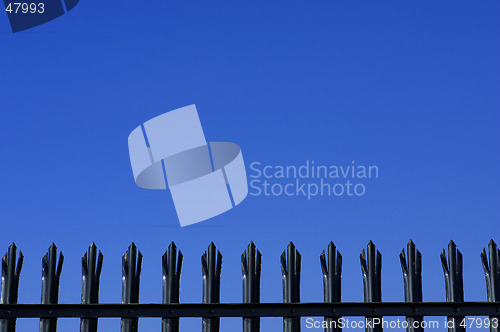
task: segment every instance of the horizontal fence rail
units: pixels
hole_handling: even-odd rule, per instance
[[[99,285],[103,262],[102,254],[93,243],[82,257],[82,291],[81,304],[58,304],[59,285],[64,259],[53,243],[42,260],[42,291],[41,304],[18,304],[18,288],[24,256],[13,243],[2,260],[2,274],[0,304],[0,332],[16,332],[16,318],[40,318],[40,332],[57,332],[57,318],[81,318],[80,332],[96,332],[98,327],[98,318],[111,317],[121,318],[121,332],[137,332],[139,317],[156,317],[162,319],[161,332],[179,332],[179,317],[202,317],[202,332],[219,332],[221,317],[242,317],[242,332],[260,332],[260,317],[283,317],[283,332],[300,332],[301,317],[323,317],[327,325],[324,332],[338,332],[343,330],[335,324],[344,316],[360,316],[366,319],[365,332],[382,332],[382,326],[379,322],[384,316],[406,316],[407,332],[420,332],[424,330],[421,323],[424,316],[447,316],[448,332],[463,332],[466,328],[459,323],[467,316],[487,316],[498,324],[490,324],[490,332],[500,332],[500,252],[492,239],[486,252],[484,248],[480,255],[486,279],[486,302],[464,302],[463,273],[462,255],[453,241],[448,244],[448,254],[443,250],[440,256],[443,269],[446,294],[446,302],[423,302],[422,281],[422,256],[412,241],[408,242],[407,250],[402,250],[399,256],[403,274],[405,302],[382,302],[382,255],[371,241],[360,255],[361,273],[364,289],[364,303],[341,302],[342,255],[332,242],[321,254],[319,271],[323,274],[324,303],[300,303],[301,256],[292,241],[280,257],[283,287],[283,303],[260,303],[260,293],[262,256],[252,241],[241,257],[243,286],[242,303],[220,303],[222,255],[212,242],[201,257],[203,288],[203,303],[180,303],[180,284],[183,256],[172,241],[162,258],[163,294],[161,304],[139,304],[139,290],[143,256],[133,242],[122,258],[122,304],[99,304]]]
[[[214,318],[223,317],[319,317],[334,314],[342,316],[364,316],[369,317],[374,315],[387,316],[454,316],[481,316],[500,315],[500,303],[478,302],[448,303],[438,302],[430,302],[414,304],[398,302],[364,303],[345,302],[336,304],[312,303],[263,303],[255,304],[233,303],[209,304],[190,303],[176,304],[105,304],[93,305],[71,304],[59,304],[53,305],[31,304],[4,305],[0,310],[0,318],[14,317],[23,318],[99,318],[137,318],[144,317],[155,318],[196,317],[200,318],[210,317]]]

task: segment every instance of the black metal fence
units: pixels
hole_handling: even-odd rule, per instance
[[[179,317],[202,317],[202,332],[219,332],[220,317],[242,317],[244,332],[260,332],[260,317],[283,317],[283,332],[300,332],[300,317],[324,317],[322,326],[326,332],[337,332],[342,330],[342,316],[365,316],[364,328],[368,332],[383,331],[382,316],[407,316],[403,326],[410,332],[424,331],[423,316],[447,316],[448,332],[465,332],[464,316],[489,316],[488,326],[491,332],[500,332],[500,252],[492,239],[488,246],[488,254],[484,248],[480,256],[484,269],[488,302],[464,302],[462,256],[453,241],[448,244],[448,256],[444,249],[440,256],[444,272],[446,292],[446,302],[422,302],[422,273],[421,254],[412,242],[400,254],[404,283],[405,303],[382,302],[381,275],[382,256],[371,240],[360,256],[364,288],[364,303],[341,303],[342,256],[331,241],[328,247],[328,255],[323,252],[320,256],[320,264],[323,275],[324,303],[300,303],[300,285],[301,255],[291,242],[281,256],[281,264],[283,284],[283,303],[260,303],[261,263],[262,257],[252,241],[241,257],[243,288],[243,302],[220,304],[220,280],[223,257],[212,242],[201,258],[203,279],[203,304],[179,304],[180,284],[183,255],[172,242],[162,258],[163,272],[163,304],[139,304],[139,289],[142,264],[142,254],[132,242],[122,259],[122,304],[99,304],[99,284],[103,261],[103,256],[93,243],[82,258],[82,291],[81,304],[58,304],[59,283],[64,257],[53,244],[42,260],[42,304],[17,304],[19,281],[23,260],[22,252],[17,259],[17,248],[13,243],[2,260],[2,276],[0,306],[0,332],[15,332],[17,318],[33,317],[40,318],[40,332],[53,332],[57,331],[57,318],[66,317],[81,318],[80,332],[97,332],[98,317],[121,317],[121,332],[137,332],[139,317],[162,317],[162,332],[179,332]]]

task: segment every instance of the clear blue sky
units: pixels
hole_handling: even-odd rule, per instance
[[[486,300],[486,290],[479,254],[491,238],[500,243],[500,3],[496,1],[332,1],[198,1],[100,2],[83,0],[69,14],[31,30],[12,35],[6,14],[0,14],[0,104],[3,124],[0,134],[2,184],[0,190],[0,248],[3,254],[14,240],[26,257],[20,283],[20,303],[40,302],[41,258],[53,241],[66,255],[60,287],[60,303],[79,303],[81,284],[81,256],[93,240],[104,254],[100,301],[114,303],[121,300],[121,257],[133,240],[144,255],[140,302],[161,302],[161,255],[173,240],[186,256],[181,283],[181,302],[201,302],[202,289],[200,256],[212,240],[223,253],[221,302],[241,302],[240,255],[252,239],[263,254],[262,302],[282,302],[279,256],[289,241],[294,241],[303,258],[302,301],[322,301],[322,278],[318,255],[333,240],[344,256],[343,301],[362,301],[363,293],[359,253],[371,239],[383,255],[383,301],[403,301],[403,283],[398,255],[411,237],[423,254],[423,289],[426,302],[446,299],[439,253],[452,238],[464,255],[465,300]],[[180,229],[169,192],[138,189],[133,180],[127,148],[127,135],[138,125],[161,113],[195,103],[209,141],[233,141],[241,146],[247,166],[254,161],[272,165],[300,165],[307,160],[329,165],[365,164],[379,166],[379,178],[366,181],[367,193],[361,197],[248,197],[240,206],[211,220]],[[221,331],[238,331],[242,319],[223,319]],[[262,331],[280,331],[282,319],[264,319]],[[64,319],[59,322],[60,332],[78,329],[78,320]],[[141,320],[142,331],[160,330],[159,319]],[[119,320],[101,320],[100,331],[118,331]],[[201,329],[200,319],[187,319],[181,325],[187,332]],[[20,320],[19,331],[37,329],[38,320]]]

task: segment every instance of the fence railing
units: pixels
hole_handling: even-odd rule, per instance
[[[260,303],[261,263],[263,257],[252,242],[241,256],[242,266],[243,294],[242,303],[220,303],[220,280],[223,257],[212,242],[201,258],[203,281],[203,304],[179,303],[181,273],[183,256],[173,242],[162,257],[163,273],[163,295],[161,304],[139,304],[139,289],[142,264],[142,254],[132,242],[122,259],[122,304],[99,304],[99,284],[103,261],[102,254],[93,243],[82,258],[82,291],[81,304],[58,304],[58,290],[64,257],[61,252],[58,259],[56,245],[52,245],[42,260],[42,304],[17,304],[20,275],[24,258],[21,252],[17,258],[17,247],[13,243],[2,260],[2,276],[0,306],[0,332],[15,332],[17,318],[40,318],[40,332],[53,332],[57,331],[57,318],[68,317],[81,318],[80,332],[97,332],[98,318],[109,317],[121,317],[121,332],[137,332],[139,317],[162,317],[162,332],[179,332],[179,318],[186,317],[202,317],[202,332],[219,332],[220,317],[242,317],[244,332],[260,332],[260,317],[283,317],[283,332],[300,332],[300,317],[325,317],[322,326],[326,332],[337,332],[342,330],[342,316],[365,316],[364,328],[368,332],[378,332],[383,330],[382,316],[407,316],[404,326],[408,332],[424,331],[423,316],[447,316],[448,332],[465,332],[464,320],[465,316],[489,316],[488,326],[491,332],[500,332],[500,253],[493,239],[480,255],[486,279],[487,302],[464,302],[462,255],[452,240],[448,246],[448,256],[444,249],[440,256],[444,273],[446,292],[446,302],[422,302],[422,257],[411,240],[400,254],[404,283],[405,302],[382,302],[381,275],[382,256],[371,241],[361,253],[360,258],[364,289],[364,303],[341,303],[342,256],[331,241],[327,250],[320,255],[320,264],[323,275],[324,303],[300,303],[300,285],[301,255],[291,242],[281,256],[283,287],[283,303]]]

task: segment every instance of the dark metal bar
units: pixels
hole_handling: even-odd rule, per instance
[[[58,302],[59,284],[62,267],[64,260],[64,256],[60,251],[59,255],[59,259],[57,262],[57,248],[54,243],[49,248],[42,260],[42,293],[41,300],[42,304],[57,304]],[[43,319],[40,319],[40,332],[56,332],[57,326],[57,318]]]
[[[382,301],[381,290],[381,272],[382,256],[378,250],[376,250],[375,246],[371,240],[367,246],[367,250],[366,255],[364,248],[360,256],[364,287],[364,301],[369,303]],[[381,321],[381,317],[371,315],[371,317],[366,317],[366,323],[365,332],[381,332],[383,329],[381,325],[376,323]]]
[[[283,303],[296,303],[300,302],[300,282],[301,260],[301,255],[295,248],[294,244],[290,242],[286,251],[283,251],[281,258],[281,263],[283,286]],[[283,332],[300,332],[300,317],[283,317]]]
[[[209,246],[207,251],[201,257],[202,264],[203,284],[203,303],[208,304],[213,304],[220,303],[220,283],[222,260],[222,255],[218,250],[216,256],[216,247],[213,242]],[[218,332],[220,329],[220,318],[209,318],[205,317],[202,321],[202,332]]]
[[[140,250],[137,255],[137,249],[134,243],[132,242],[122,259],[122,304],[126,304],[139,303],[139,293],[140,277],[142,266],[143,257]],[[122,318],[121,323],[121,332],[138,332],[138,318]],[[122,317],[127,317],[126,315]]]
[[[463,268],[462,266],[463,262],[461,253],[457,248],[454,242],[450,241],[448,248],[448,264],[446,258],[446,253],[444,248],[440,256],[442,264],[445,279],[446,297],[447,302],[464,302],[463,281]],[[465,317],[463,315],[458,317],[448,317],[447,323],[449,332],[465,332],[465,326],[460,324]]]
[[[82,258],[82,287],[81,304],[95,304],[99,303],[99,289],[100,277],[102,269],[103,256],[101,252],[97,255],[97,247],[93,242],[88,249],[88,253],[86,252]],[[97,332],[98,321],[96,317],[91,319],[81,319],[80,324],[80,332]]]
[[[323,273],[324,303],[330,303],[341,302],[341,284],[342,262],[342,255],[337,250],[333,242],[330,242],[328,248],[328,261],[324,250],[320,256],[320,261]],[[341,317],[337,316],[329,317],[324,317],[327,327],[323,330],[326,332],[339,332],[343,330],[339,326]]]
[[[163,277],[163,289],[162,304],[170,304],[179,303],[180,293],[180,281],[183,259],[182,253],[178,250],[178,260],[177,257],[177,248],[173,241],[162,257]],[[162,318],[162,332],[179,332],[179,318]]]
[[[36,318],[77,317],[81,318],[112,317],[125,317],[129,318],[148,317],[166,318],[189,317],[207,317],[211,318],[226,317],[320,317],[335,314],[341,316],[458,316],[494,316],[500,314],[500,304],[492,302],[464,302],[460,303],[444,302],[411,303],[399,302],[363,303],[342,302],[342,303],[259,303],[252,304],[240,303],[206,304],[197,303],[181,304],[56,304],[52,305],[30,304],[24,304],[0,305],[0,318]]]
[[[500,303],[500,250],[498,250],[495,242],[491,240],[488,245],[489,253],[489,264],[488,262],[488,258],[486,254],[486,250],[484,248],[481,254],[481,258],[485,274],[487,290],[487,297],[489,302],[493,302]],[[500,327],[496,324],[490,324],[490,332],[500,332]],[[490,323],[495,322],[500,323],[500,316],[490,316]]]
[[[260,288],[262,255],[256,248],[253,242],[250,242],[246,251],[241,255],[242,267],[243,291],[243,303],[260,303]],[[260,332],[260,318],[247,318],[243,317],[243,332]]]
[[[12,243],[9,248],[8,252],[3,256],[2,263],[2,274],[1,289],[0,304],[17,304],[18,296],[19,279],[24,257],[20,251],[16,266],[16,259],[17,249],[14,243]],[[8,319],[0,319],[0,332],[15,332],[16,328],[16,318],[12,318]]]
[[[406,261],[404,247],[400,254],[400,259],[403,273],[405,296],[405,302],[423,302],[422,287],[422,276],[421,253],[415,248],[415,244],[410,240],[407,245],[408,261]],[[423,316],[418,317],[407,317],[407,332],[422,332],[425,330],[422,328]]]

